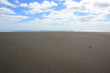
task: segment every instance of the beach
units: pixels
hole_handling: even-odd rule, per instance
[[[110,32],[0,32],[0,73],[110,73]]]

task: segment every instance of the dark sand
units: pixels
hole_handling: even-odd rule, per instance
[[[0,73],[110,73],[110,33],[108,32],[1,32],[0,35]]]

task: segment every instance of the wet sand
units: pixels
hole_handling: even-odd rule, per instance
[[[110,73],[110,32],[0,32],[0,73]]]

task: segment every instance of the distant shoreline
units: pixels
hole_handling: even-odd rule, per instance
[[[0,31],[1,32],[110,32],[110,31]]]

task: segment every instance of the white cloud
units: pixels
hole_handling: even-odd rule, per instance
[[[47,9],[54,6],[58,6],[58,4],[52,1],[53,2],[46,1],[44,0],[44,2],[40,4],[37,2],[29,3],[29,6],[27,6],[31,9],[28,11],[24,11],[28,14],[30,14],[28,13],[33,14],[42,12],[51,11]]]
[[[82,0],[79,2],[77,2],[72,0],[68,0],[62,5],[65,5],[66,6],[68,10],[70,10],[74,12],[76,11],[85,12],[90,13],[88,12],[93,13],[101,13],[106,10],[108,10],[106,9],[110,10],[110,1],[108,0]]]
[[[28,4],[24,3],[20,4],[20,7],[28,7]]]
[[[78,21],[81,22],[79,21],[83,22],[81,21],[88,22],[96,22],[100,20],[102,21],[106,19],[107,16],[110,16],[110,11],[109,13],[110,8],[109,4],[110,2],[107,0],[83,0],[79,2],[77,2],[72,0],[68,0],[64,2],[64,4],[66,7],[67,8],[60,11],[57,11],[51,10],[50,14],[48,15],[45,14],[42,16],[48,19],[52,19],[52,22],[54,18],[54,21],[58,21],[62,22],[62,20],[69,20],[70,22],[74,21]],[[53,6],[57,6],[57,4],[55,5],[55,4],[51,2],[49,3],[48,1],[44,1],[42,4],[36,3],[38,2],[30,3],[29,7],[32,9],[26,13],[30,13],[33,14],[43,12],[45,11],[41,9],[45,9],[49,7],[52,7],[53,4]],[[87,13],[91,13],[88,15],[82,16],[78,16],[74,14],[74,12],[78,12],[76,11]]]
[[[43,9],[48,8],[54,6],[52,5],[51,4],[51,3],[47,1],[44,1],[41,5],[42,10]]]
[[[59,4],[56,4],[56,3],[52,1],[52,2],[47,1],[43,0],[45,1],[41,4],[37,3],[39,2],[34,2],[29,4],[29,8],[30,8],[43,9],[45,9],[53,6],[57,6]]]
[[[53,19],[59,19],[57,18],[66,19],[74,19],[75,20],[76,19],[76,15],[73,14],[73,12],[69,12],[65,10],[60,10],[62,11],[50,11],[52,12],[48,15],[44,15],[44,17],[50,18]]]
[[[29,8],[36,9],[42,8],[42,6],[37,2],[32,2],[34,3],[29,3]]]
[[[16,14],[13,10],[9,9],[10,8],[1,7],[0,9],[0,13],[5,14]]]
[[[40,9],[31,9],[33,10],[25,11],[23,11],[27,14],[32,14],[44,12]]]
[[[0,4],[2,4],[13,7],[17,7],[15,5],[11,3],[6,0],[0,0]]]
[[[51,4],[53,6],[58,6],[58,4],[52,1]]]
[[[96,0],[98,1],[93,1],[94,6],[98,8],[110,7],[110,1],[108,0]]]
[[[50,11],[49,15],[44,13],[43,17],[45,17],[42,19],[36,18],[32,21],[27,21],[26,23],[21,22],[22,20],[29,18],[30,17],[19,15],[4,15],[7,14],[14,14],[16,13],[12,10],[4,7],[0,8],[0,13],[3,13],[1,14],[0,15],[0,22],[2,22],[4,24],[12,24],[20,22],[20,25],[23,24],[23,26],[27,25],[31,27],[33,26],[33,27],[37,26],[36,29],[38,28],[40,31],[40,29],[43,30],[41,29],[50,30],[48,29],[55,30],[79,30],[77,31],[86,30],[84,31],[89,30],[100,30],[104,31],[109,30],[110,32],[110,29],[107,27],[110,27],[110,21],[103,21],[107,19],[107,17],[110,17],[110,1],[106,0],[82,0],[79,2],[77,2],[73,0],[66,0],[63,5],[67,6],[66,7],[66,9],[63,9],[59,11],[52,10],[52,9],[54,6],[58,6],[58,4],[52,1],[53,2],[46,1],[44,0],[44,2],[40,4],[41,3],[36,2],[28,3],[30,4],[22,3],[18,6],[23,7],[27,7],[31,10],[25,11],[25,13],[30,14],[34,14],[43,12],[47,12]],[[88,13],[87,15],[81,16],[83,15],[79,13],[79,15],[75,15],[74,11],[75,12],[79,11],[78,12]],[[98,21],[101,20],[100,22]],[[5,1],[7,0],[3,0]],[[62,0],[58,0],[60,1]]]
[[[76,21],[82,21],[86,22],[84,21],[94,22],[95,20],[95,22],[99,20],[100,20],[104,21],[102,20],[106,19],[106,16],[107,18],[110,14],[109,10],[110,12],[110,1],[108,0],[82,0],[79,2],[77,2],[73,0],[67,0],[62,4],[67,7],[66,8],[65,10],[64,8],[65,12],[64,14],[60,11],[58,12],[61,12],[56,14],[51,12],[47,17],[45,14],[45,17],[53,18],[56,17],[60,16],[58,17],[67,16],[65,15],[66,13],[70,18],[70,20],[73,15],[75,20],[76,18]],[[81,16],[76,16],[75,17],[74,12],[78,12],[89,13],[89,15]],[[69,13],[70,13],[72,14],[67,14]],[[67,17],[63,17],[65,18]],[[62,16],[61,15],[62,13]]]
[[[77,20],[85,22],[86,21],[92,22],[100,20],[104,21],[102,20],[106,19],[106,17],[99,15],[87,15],[85,16],[79,16]]]
[[[109,12],[104,15],[104,16],[109,17],[110,17],[110,12]]]
[[[19,1],[17,0],[15,0],[15,3],[19,4]]]
[[[13,24],[23,20],[24,19],[26,19],[30,17],[19,15],[10,15],[0,14],[0,22],[2,22],[4,24],[9,24],[9,23]]]

